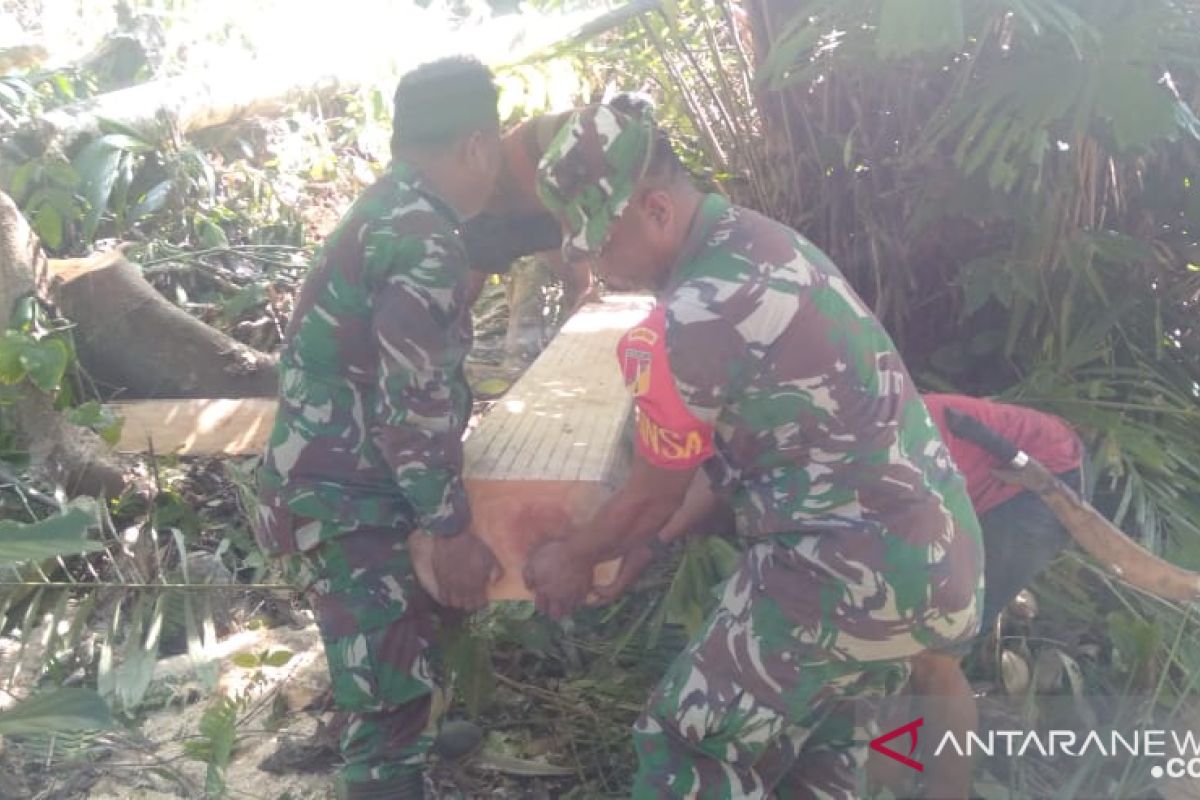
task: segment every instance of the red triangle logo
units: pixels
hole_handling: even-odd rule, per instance
[[[911,757],[918,744],[918,730],[924,723],[923,716],[874,739],[869,743],[872,749],[905,765],[919,772],[924,770],[923,764]],[[907,755],[896,751],[886,744],[902,735],[907,734],[911,737]]]

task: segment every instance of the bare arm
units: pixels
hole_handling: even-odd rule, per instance
[[[668,543],[695,530],[699,524],[712,515],[717,509],[720,501],[713,489],[706,473],[702,470],[698,470],[680,506],[658,533],[659,540]]]
[[[636,454],[629,477],[620,489],[600,507],[591,520],[567,538],[570,554],[576,559],[591,566],[615,557],[655,536],[679,511],[683,505],[699,469],[671,470],[653,466]]]
[[[540,610],[555,618],[567,615],[585,599],[591,589],[595,565],[631,550],[644,549],[645,542],[654,537],[679,509],[697,472],[696,468],[673,470],[653,466],[637,455],[628,479],[586,524],[564,536],[545,543],[531,554],[524,571],[525,582],[535,591],[535,603]]]

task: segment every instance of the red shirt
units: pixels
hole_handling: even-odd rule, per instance
[[[992,469],[1001,466],[994,457],[973,443],[955,436],[946,427],[944,411],[949,407],[970,415],[1003,436],[1055,474],[1079,468],[1083,457],[1083,446],[1078,436],[1068,424],[1057,417],[1030,409],[966,396],[926,393],[923,397],[932,418],[967,484],[968,493],[978,515],[1021,493],[1021,487],[1003,482],[992,475]]]

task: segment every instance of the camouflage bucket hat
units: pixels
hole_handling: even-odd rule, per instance
[[[653,148],[654,124],[649,115],[630,116],[605,105],[591,105],[574,113],[550,143],[538,166],[538,194],[546,208],[560,221],[564,228],[563,257],[569,261],[581,256],[596,255],[607,240],[612,224],[628,204],[634,187],[646,172]]]

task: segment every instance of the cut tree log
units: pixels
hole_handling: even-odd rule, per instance
[[[584,307],[568,321],[535,362],[502,398],[493,405],[465,441],[464,476],[473,514],[475,531],[494,549],[504,573],[488,592],[492,600],[531,599],[520,573],[528,551],[536,543],[586,520],[622,479],[628,467],[632,405],[614,354],[620,336],[643,319],[653,305],[649,297],[618,295]],[[257,454],[264,449],[274,416],[275,400],[249,398],[170,401],[136,401],[109,405],[126,419],[118,450],[142,453],[151,443],[156,452],[186,455]],[[597,569],[597,582],[606,583],[615,575],[615,561]]]
[[[341,93],[355,90],[355,84],[324,75],[300,78],[285,72],[248,69],[215,74],[195,74],[153,81],[102,94],[94,98],[54,109],[33,119],[16,132],[15,139],[26,152],[37,154],[52,149],[66,153],[80,140],[96,136],[101,130],[102,121],[111,120],[151,141],[157,141],[164,133],[164,119],[178,134],[186,134],[248,117],[277,115],[299,100],[307,97],[328,100]]]
[[[97,383],[126,391],[129,395],[142,398],[265,397],[276,394],[278,381],[275,358],[240,343],[171,304],[143,279],[138,268],[115,250],[82,259],[49,260],[44,292],[59,310],[75,324],[75,341],[81,363]]]
[[[15,388],[15,399],[0,412],[13,421],[21,445],[28,450],[34,470],[44,472],[53,483],[63,486],[68,495],[116,496],[124,489],[126,482],[124,470],[112,457],[104,442],[91,431],[71,424],[53,408],[53,398],[27,383]],[[36,293],[38,267],[45,262],[37,238],[16,206],[6,194],[0,191],[0,330],[6,329],[15,303],[22,297]]]

